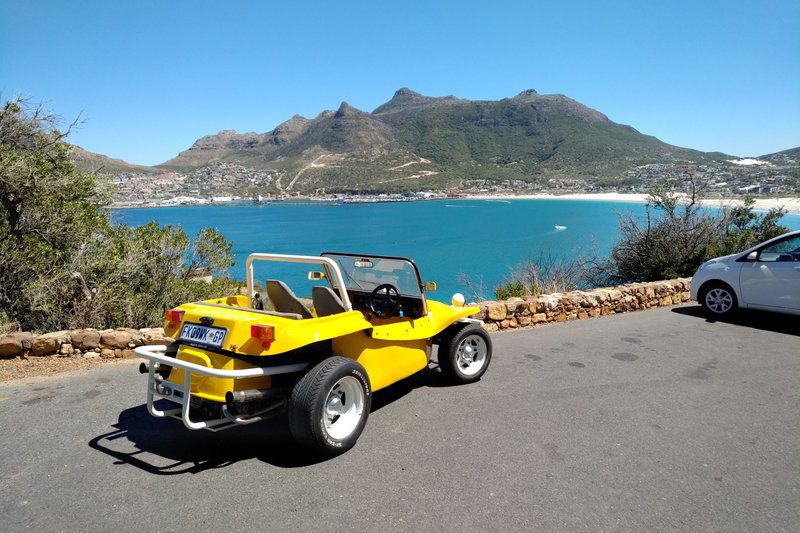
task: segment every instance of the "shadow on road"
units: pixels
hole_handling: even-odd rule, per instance
[[[117,460],[116,464],[127,464],[156,475],[196,474],[206,470],[225,467],[242,460],[257,459],[282,468],[293,468],[314,465],[329,458],[314,455],[298,447],[291,437],[287,418],[284,414],[266,421],[247,426],[236,427],[217,433],[205,430],[191,431],[176,419],[156,419],[148,413],[145,404],[122,411],[112,431],[97,436],[88,443],[91,448],[104,453]],[[413,376],[375,393],[373,397],[371,415],[420,387],[447,386],[438,370],[429,368]]]
[[[773,332],[800,336],[800,316],[754,310],[741,310],[729,317],[723,318],[714,318],[707,316],[700,305],[695,306],[682,306],[673,308],[672,312],[705,320],[709,323],[721,322],[730,324]]]

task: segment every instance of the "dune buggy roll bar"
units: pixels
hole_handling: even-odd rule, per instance
[[[329,272],[331,272],[335,278],[335,284],[340,296],[340,298],[347,311],[352,311],[353,307],[349,298],[341,271],[338,264],[333,260],[327,257],[277,254],[254,253],[248,256],[246,262],[246,268],[248,297],[252,305],[254,293],[254,272],[253,265],[254,261],[269,261],[291,263],[297,263],[316,264],[325,266]]]

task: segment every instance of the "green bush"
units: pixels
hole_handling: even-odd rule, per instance
[[[549,251],[543,251],[535,259],[524,262],[512,268],[501,284],[495,287],[494,292],[497,299],[507,299],[511,297],[534,296],[545,293],[567,292],[586,286],[585,280],[586,262],[581,255],[571,259],[555,256]]]
[[[621,238],[612,249],[610,258],[594,261],[589,273],[590,284],[597,286],[685,277],[692,276],[699,265],[710,258],[735,253],[789,231],[777,222],[786,212],[781,209],[774,209],[762,214],[753,211],[753,199],[745,199],[742,206],[724,209],[719,213],[701,208],[699,191],[691,180],[686,195],[654,190],[649,196],[644,221],[630,215],[621,215],[619,223]]]
[[[71,158],[71,146],[63,140],[67,135],[56,128],[56,118],[19,100],[4,103],[0,112],[0,315],[7,324],[16,323],[21,329],[42,331],[81,327],[142,327],[162,324],[164,310],[182,302],[217,297],[234,291],[239,284],[227,277],[226,271],[233,264],[230,244],[215,229],[203,229],[191,241],[179,226],[160,227],[155,223],[133,228],[112,225],[102,205],[108,201],[95,176],[79,172]],[[199,268],[220,277],[210,284],[191,280],[192,271]]]
[[[521,281],[510,281],[495,287],[494,291],[496,299],[501,300],[505,300],[514,297],[520,297],[529,295],[529,291]]]

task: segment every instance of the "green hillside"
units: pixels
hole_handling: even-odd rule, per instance
[[[133,165],[119,159],[114,159],[103,155],[90,152],[78,146],[72,145],[72,158],[80,169],[88,172],[100,174],[139,173],[151,174],[156,172],[155,168],[139,165]]]
[[[638,165],[681,161],[704,162],[727,157],[673,146],[608,119],[605,115],[563,95],[541,95],[532,89],[499,101],[471,101],[450,96],[430,98],[403,87],[393,97],[370,113],[358,110],[344,102],[336,111],[324,111],[312,120],[297,115],[267,133],[238,133],[229,129],[197,140],[193,146],[156,168],[160,170],[187,172],[220,162],[233,163],[249,168],[276,172],[275,192],[391,191],[456,186],[466,179],[541,181],[561,177],[578,177],[589,180],[612,181]]]

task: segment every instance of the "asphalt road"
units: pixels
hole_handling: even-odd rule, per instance
[[[178,421],[151,419],[143,406],[144,380],[130,363],[103,367],[86,373],[0,387],[0,530],[74,531],[265,530],[524,530],[800,530],[800,320],[796,317],[749,315],[735,323],[708,322],[691,306],[621,315],[494,335],[495,356],[487,375],[477,384],[444,388],[433,369],[376,394],[367,429],[354,449],[343,456],[316,464],[290,443],[285,420],[217,433],[187,431]]]

